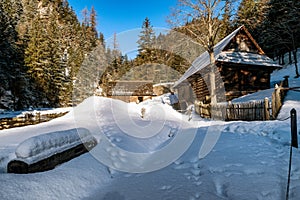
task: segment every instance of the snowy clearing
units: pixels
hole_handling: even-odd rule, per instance
[[[284,120],[248,122],[237,121],[233,122],[213,122],[194,116],[189,123],[188,116],[179,114],[166,104],[161,104],[159,100],[146,102],[141,104],[127,104],[123,102],[99,97],[91,97],[66,115],[46,123],[0,131],[0,197],[5,200],[14,199],[86,199],[123,200],[145,199],[149,200],[160,199],[228,199],[232,200],[267,199],[285,199],[288,169],[290,137],[290,119],[285,120],[289,115],[292,108],[296,108],[298,115],[298,127],[300,127],[300,92],[289,91],[284,104],[278,118]],[[29,138],[46,133],[68,130],[75,128],[87,128],[100,143],[89,153],[82,155],[47,172],[31,174],[6,174],[6,166],[8,161],[16,157],[15,152],[19,144]],[[187,147],[181,155],[167,166],[160,169],[146,173],[137,173],[121,172],[112,168],[136,166],[121,150],[115,150],[115,147],[137,154],[152,154],[161,152],[178,138],[192,138],[192,143],[185,142]],[[293,149],[293,157],[290,192],[290,199],[296,200],[300,198],[300,153],[299,149]],[[198,158],[199,150],[207,141],[206,136],[214,131],[221,130],[221,134],[212,150],[202,159]],[[100,162],[97,156],[100,151],[111,161],[112,167],[108,167]],[[269,91],[263,91],[248,97],[247,101],[263,98]],[[300,79],[291,79],[290,86],[300,86]],[[154,162],[167,160],[166,153],[159,157],[155,157]],[[111,142],[111,148],[100,149],[106,142]],[[141,108],[146,108],[145,117],[141,118]],[[150,160],[140,160],[139,166]],[[290,74],[293,74],[293,66],[289,66]],[[182,145],[177,143],[178,149]]]

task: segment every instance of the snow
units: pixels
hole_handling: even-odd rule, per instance
[[[265,55],[261,55],[253,53],[243,52],[225,52],[225,51],[217,55],[216,60],[219,61],[223,62],[236,63],[250,65],[256,65],[264,67],[269,66],[275,67],[279,67],[279,65],[274,61],[272,59]]]
[[[156,199],[228,199],[232,200],[265,199],[280,200],[285,198],[288,170],[290,142],[290,125],[289,114],[292,107],[297,110],[298,127],[300,127],[300,93],[295,91],[289,91],[277,120],[248,122],[238,121],[231,122],[211,121],[202,119],[193,114],[192,120],[188,121],[189,116],[183,115],[175,111],[167,104],[163,104],[160,97],[138,104],[129,104],[116,100],[99,97],[91,97],[87,99],[64,116],[41,124],[4,130],[0,130],[0,196],[2,200],[17,199],[102,199],[107,200],[124,199],[128,200],[139,199],[151,200]],[[75,128],[86,130],[100,143],[90,152],[82,155],[49,171],[31,174],[6,174],[6,164],[17,156],[24,157],[31,157],[52,148],[56,149],[59,143],[66,144],[69,139],[64,138]],[[295,200],[300,199],[300,150],[293,148],[293,156],[290,193],[290,199]],[[272,75],[272,81],[282,80],[283,76],[289,71],[291,87],[300,86],[300,79],[294,79],[294,66],[290,65]],[[244,101],[261,100],[269,96],[272,90],[266,90],[241,98],[236,101]],[[205,149],[207,154],[199,157],[199,149]],[[141,111],[144,107],[146,115],[141,119]],[[38,145],[42,140],[46,145]]]
[[[291,65],[286,65],[286,66],[279,70],[274,71],[272,74],[271,78],[271,82],[275,82],[282,79],[285,76],[290,76],[288,77],[292,78],[296,76],[295,69],[295,65],[293,64],[289,64]],[[285,63],[288,63],[289,61],[288,56],[289,58],[288,54],[285,54],[284,61],[285,59]],[[298,49],[297,50],[297,58],[299,58],[300,56],[300,48]],[[298,81],[297,79],[293,79],[293,81]],[[292,58],[293,59],[294,59],[293,55]],[[299,61],[298,62],[299,64]]]
[[[62,131],[52,132],[32,137],[27,139],[20,144],[18,146],[15,151],[16,157],[18,160],[22,160],[29,164],[51,156],[57,153],[59,153],[85,142],[95,140],[87,129],[79,128],[77,129],[73,129]]]
[[[250,94],[233,99],[232,102],[235,103],[251,102],[258,101],[262,101],[266,98],[268,98],[271,103],[272,99],[272,93],[274,92],[274,88],[272,88],[270,89],[262,90],[255,93]]]

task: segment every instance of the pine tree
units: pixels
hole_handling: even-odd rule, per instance
[[[103,33],[100,32],[99,35],[99,39],[100,45],[101,43],[104,47],[105,45],[105,39]]]
[[[268,4],[269,0],[242,0],[239,6],[238,11],[236,15],[235,22],[237,26],[245,25],[255,38],[259,38],[260,32],[259,28],[265,19],[266,14],[268,10]]]
[[[220,36],[218,37],[223,38],[227,36],[227,35],[231,33],[233,28],[232,27],[232,22],[231,18],[233,17],[233,2],[228,0],[225,3],[224,13],[222,15],[222,26],[220,28]]]
[[[21,47],[18,43],[19,39],[17,29],[18,22],[21,16],[23,11],[21,2],[16,0],[1,0],[0,9],[0,100],[2,95],[6,100],[3,101],[11,102],[4,107],[11,109],[18,109],[17,103],[18,104],[22,101],[23,97],[26,93],[24,90],[24,84],[18,84],[22,82],[22,78],[24,71],[22,57],[22,51]]]
[[[97,20],[96,16],[97,16],[94,6],[92,6],[90,14],[90,28],[92,33],[90,34],[94,34],[94,38],[97,39],[98,39],[98,34],[96,26],[97,26]]]
[[[263,46],[270,55],[278,54],[277,55],[283,54],[287,52],[293,52],[295,65],[296,77],[300,76],[298,69],[297,62],[297,48],[300,47],[300,41],[299,37],[300,31],[300,23],[299,25],[300,18],[300,2],[296,0],[283,1],[275,0],[271,0],[269,4],[269,9],[265,20],[260,28],[262,35],[260,39],[263,45]]]
[[[10,102],[9,108],[15,108],[19,109],[31,106],[70,106],[72,102],[72,96],[75,81],[82,66],[83,61],[87,58],[93,49],[99,45],[104,49],[104,41],[103,34],[100,33],[101,39],[98,39],[98,34],[96,30],[96,10],[92,8],[89,18],[86,12],[84,23],[80,24],[75,13],[70,7],[66,0],[1,0],[0,9],[0,82],[0,95],[10,94]],[[101,70],[97,65],[106,59],[101,55],[95,55],[89,59],[89,65],[95,66],[93,74],[98,74]]]
[[[152,61],[152,54],[153,46],[155,38],[155,34],[152,26],[150,21],[148,17],[147,16],[143,22],[142,29],[139,36],[139,40],[137,41],[138,45],[138,58],[140,59],[141,63],[150,62]]]
[[[3,5],[0,5],[0,99],[5,97],[6,95],[6,91],[10,89],[10,86],[12,81],[13,75],[11,72],[11,65],[10,60],[9,58],[11,54],[14,54],[15,50],[13,44],[14,40],[13,42],[10,36],[14,31],[11,25],[11,20],[9,17],[8,13],[4,11]],[[10,105],[0,105],[1,107],[0,108],[8,108],[6,107]]]
[[[46,24],[41,17],[36,17],[33,21],[33,25],[29,32],[31,37],[28,43],[28,46],[25,51],[25,64],[28,68],[28,72],[31,76],[35,82],[41,92],[44,93],[44,97],[49,97],[48,101],[53,98],[49,96],[50,90],[49,92],[49,87],[51,83],[51,68],[53,64],[50,59],[52,48],[51,50],[52,43],[47,36],[48,35],[47,30]],[[52,106],[51,104],[47,106]]]
[[[111,53],[112,55],[112,59],[116,59],[122,56],[122,54],[119,48],[119,42],[118,44],[117,34],[115,33],[114,32],[113,41]]]
[[[72,101],[73,81],[76,80],[76,75],[79,69],[84,58],[84,52],[81,46],[81,28],[80,24],[77,19],[75,12],[71,9],[66,1],[61,8],[60,23],[62,23],[57,25],[59,26],[63,25],[64,28],[57,30],[59,31],[57,40],[59,41],[58,51],[59,59],[58,65],[60,66],[58,71],[58,80],[60,80],[59,100],[61,106],[68,106],[72,105]]]
[[[82,25],[86,27],[89,26],[88,12],[89,12],[87,7],[85,8],[81,11],[81,12],[83,16],[83,20]]]

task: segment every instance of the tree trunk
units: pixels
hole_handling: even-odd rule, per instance
[[[281,65],[285,65],[284,54],[282,52],[281,57],[282,60]]]
[[[296,78],[300,77],[297,64],[298,63],[297,60],[297,50],[294,50],[293,52],[294,56],[295,66]]]
[[[210,78],[211,100],[211,104],[213,105],[217,104],[216,90],[215,81],[215,61],[214,52],[209,52],[210,60],[210,73],[209,78]]]
[[[293,52],[289,51],[289,64],[292,64],[292,53]]]

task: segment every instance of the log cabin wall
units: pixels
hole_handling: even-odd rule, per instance
[[[218,102],[224,101],[224,91],[225,93],[226,101],[230,101],[235,98],[261,90],[270,89],[270,74],[273,69],[263,66],[256,66],[242,65],[231,63],[217,63],[219,74],[217,72],[215,77],[217,98]],[[188,78],[188,79],[195,94],[197,99],[204,102],[209,102],[210,91],[208,85],[209,87],[209,71],[208,67],[201,70],[200,69],[200,73],[195,74]]]
[[[201,70],[197,73],[188,78],[189,81],[194,92],[196,96],[197,100],[201,101],[205,103],[209,103],[210,101],[210,93],[211,95],[210,86],[210,81],[209,74],[211,70],[210,67],[206,67]],[[224,82],[222,74],[220,72],[220,68],[215,65],[214,71],[216,72],[215,75],[215,84],[216,88],[217,100],[218,102],[225,101],[226,99],[225,95]]]
[[[207,85],[210,83],[208,83],[209,79],[209,75],[207,72],[203,72],[206,70],[204,69],[202,70],[196,74],[195,74],[188,78],[188,82],[189,81],[195,95],[197,100],[205,102],[209,101],[208,100],[208,98],[210,94],[210,92]]]
[[[241,96],[270,88],[270,74],[273,70],[264,66],[257,66],[241,65],[230,63],[218,63],[219,69],[226,92],[226,100],[229,101],[233,99]]]

